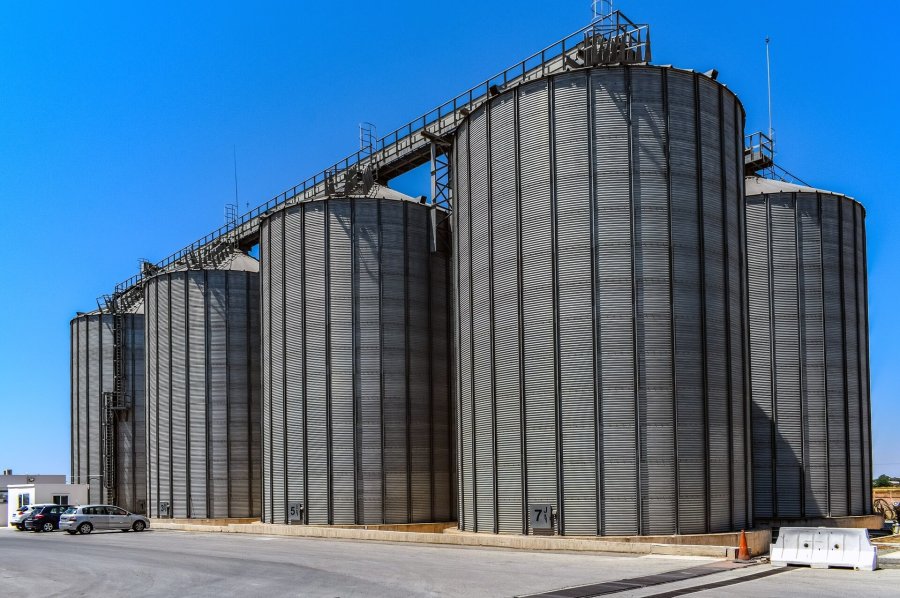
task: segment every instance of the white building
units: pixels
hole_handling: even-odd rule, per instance
[[[12,470],[6,469],[0,475],[0,526],[6,526],[9,519],[12,513],[19,505],[10,501],[8,494],[8,485],[33,484],[65,484],[66,478],[65,474],[57,475],[21,474],[17,475],[13,475]]]
[[[5,525],[9,525],[11,516],[17,507],[32,504],[57,504],[80,505],[88,502],[88,484],[44,483],[8,485],[8,493],[9,507]]]

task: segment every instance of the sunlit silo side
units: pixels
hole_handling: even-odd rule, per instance
[[[108,479],[104,463],[105,451],[103,439],[104,406],[103,393],[113,391],[114,373],[113,347],[114,331],[114,318],[111,314],[96,312],[80,314],[71,321],[71,482],[89,484],[88,501],[97,503],[110,502],[114,499],[118,505],[132,512],[146,513],[146,470],[144,392],[144,322],[143,307],[138,307],[123,315],[123,385],[127,409],[115,412],[115,458],[114,493],[107,490]]]
[[[260,241],[263,337],[264,521],[278,523],[290,521],[290,505],[302,506],[301,522],[311,524],[366,524],[450,521],[455,515],[451,377],[450,298],[447,223],[444,211],[435,214],[439,226],[438,251],[431,252],[430,207],[378,185],[365,196],[318,199],[291,206],[268,217],[262,224]]]
[[[259,366],[260,356],[258,261],[239,252],[217,269],[185,270],[162,273],[145,282],[147,351],[146,360],[147,392],[149,509],[153,517],[200,518],[254,517],[260,514],[261,467]]]
[[[671,68],[614,66],[572,71],[528,83],[500,94],[473,112],[456,132],[454,146],[454,260],[457,282],[460,528],[470,531],[519,534],[532,532],[528,508],[547,504],[556,512],[555,533],[597,535],[697,533],[735,530],[749,525],[746,321],[746,291],[743,273],[743,107],[731,91],[707,76]]]
[[[865,211],[861,204],[843,195],[778,181],[749,177],[746,182],[746,209],[749,275],[754,512],[758,519],[786,519],[870,514],[871,510],[871,440],[869,386]]]

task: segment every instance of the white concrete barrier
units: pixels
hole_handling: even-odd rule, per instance
[[[781,527],[777,541],[770,548],[770,559],[773,566],[782,567],[790,564],[799,565],[808,565],[813,568],[850,567],[861,570],[872,571],[877,568],[877,549],[869,542],[868,529],[812,527]]]

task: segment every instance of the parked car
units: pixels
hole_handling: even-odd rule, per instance
[[[149,527],[149,519],[142,515],[131,513],[114,505],[84,505],[76,507],[70,507],[64,511],[60,518],[60,528],[65,530],[70,534],[88,534],[94,531],[112,530],[133,531],[140,532]]]
[[[11,524],[16,526],[17,529],[21,531],[25,530],[25,522],[37,508],[47,506],[53,506],[48,504],[35,504],[31,505],[26,505],[18,508],[11,518]]]
[[[49,505],[36,507],[24,522],[25,530],[50,532],[59,528],[60,518],[62,513],[69,508],[68,505],[55,505]]]

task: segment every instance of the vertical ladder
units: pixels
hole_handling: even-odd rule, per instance
[[[127,410],[127,403],[125,399],[124,364],[125,315],[118,309],[116,297],[106,297],[106,305],[113,318],[113,390],[102,394],[103,415],[101,430],[103,449],[103,469],[101,473],[106,494],[106,501],[111,504],[115,504],[117,498],[116,494],[117,436],[117,412]]]

